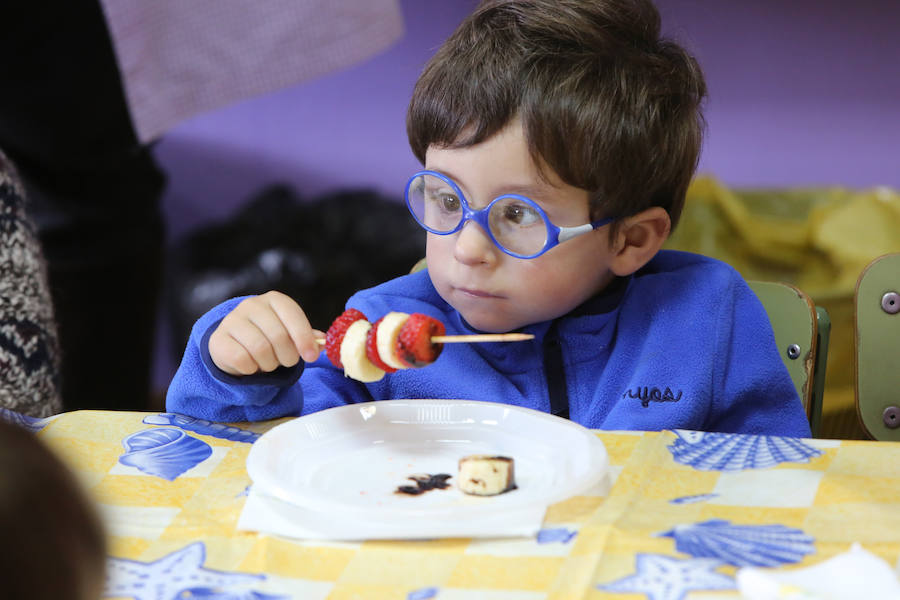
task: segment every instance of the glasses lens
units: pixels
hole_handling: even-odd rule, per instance
[[[456,190],[446,181],[433,175],[425,174],[416,177],[410,181],[407,191],[407,200],[409,208],[415,217],[425,228],[435,232],[442,233],[453,231],[457,226],[462,218],[462,200]]]
[[[534,255],[541,251],[546,243],[548,235],[547,227],[543,217],[536,205],[521,198],[509,197],[501,197],[492,203],[488,216],[491,232],[498,243],[507,250],[516,254],[527,256]]]

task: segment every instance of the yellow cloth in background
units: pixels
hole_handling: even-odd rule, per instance
[[[822,437],[863,438],[855,416],[852,357],[854,352],[853,301],[857,279],[868,263],[884,254],[900,251],[900,192],[885,187],[857,191],[838,187],[731,190],[711,176],[700,176],[694,180],[688,191],[686,204],[680,222],[665,247],[700,253],[720,259],[732,265],[747,279],[787,282],[801,289],[827,310],[832,322],[823,406]]]

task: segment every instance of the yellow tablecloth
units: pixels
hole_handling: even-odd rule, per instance
[[[733,576],[740,565],[760,565],[788,569],[820,562],[858,543],[895,566],[900,558],[900,443],[808,440],[686,432],[596,432],[609,451],[611,488],[551,505],[537,538],[482,540],[455,539],[346,543],[305,542],[235,530],[250,483],[244,464],[254,438],[282,421],[224,426],[163,413],[79,411],[25,424],[62,455],[100,506],[110,537],[108,598],[254,598],[456,600],[465,598],[519,600],[625,597],[661,599],[737,597]],[[164,447],[177,438],[190,443],[169,453],[171,461],[142,459],[148,448]]]

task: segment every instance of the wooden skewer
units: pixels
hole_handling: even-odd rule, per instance
[[[534,338],[534,334],[518,333],[500,333],[496,334],[480,334],[431,336],[431,341],[435,343],[486,342],[505,342],[529,340]]]
[[[535,338],[533,334],[519,333],[502,333],[498,334],[480,334],[431,336],[432,343],[467,343],[500,342],[523,341]],[[325,338],[319,338],[315,341],[322,346],[326,343]]]

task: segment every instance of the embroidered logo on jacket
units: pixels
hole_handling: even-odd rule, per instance
[[[668,386],[662,391],[656,387],[650,387],[646,386],[642,387],[638,386],[632,390],[630,389],[623,393],[622,398],[640,399],[642,407],[648,407],[650,402],[678,402],[682,397],[682,391],[678,390],[676,396]]]

